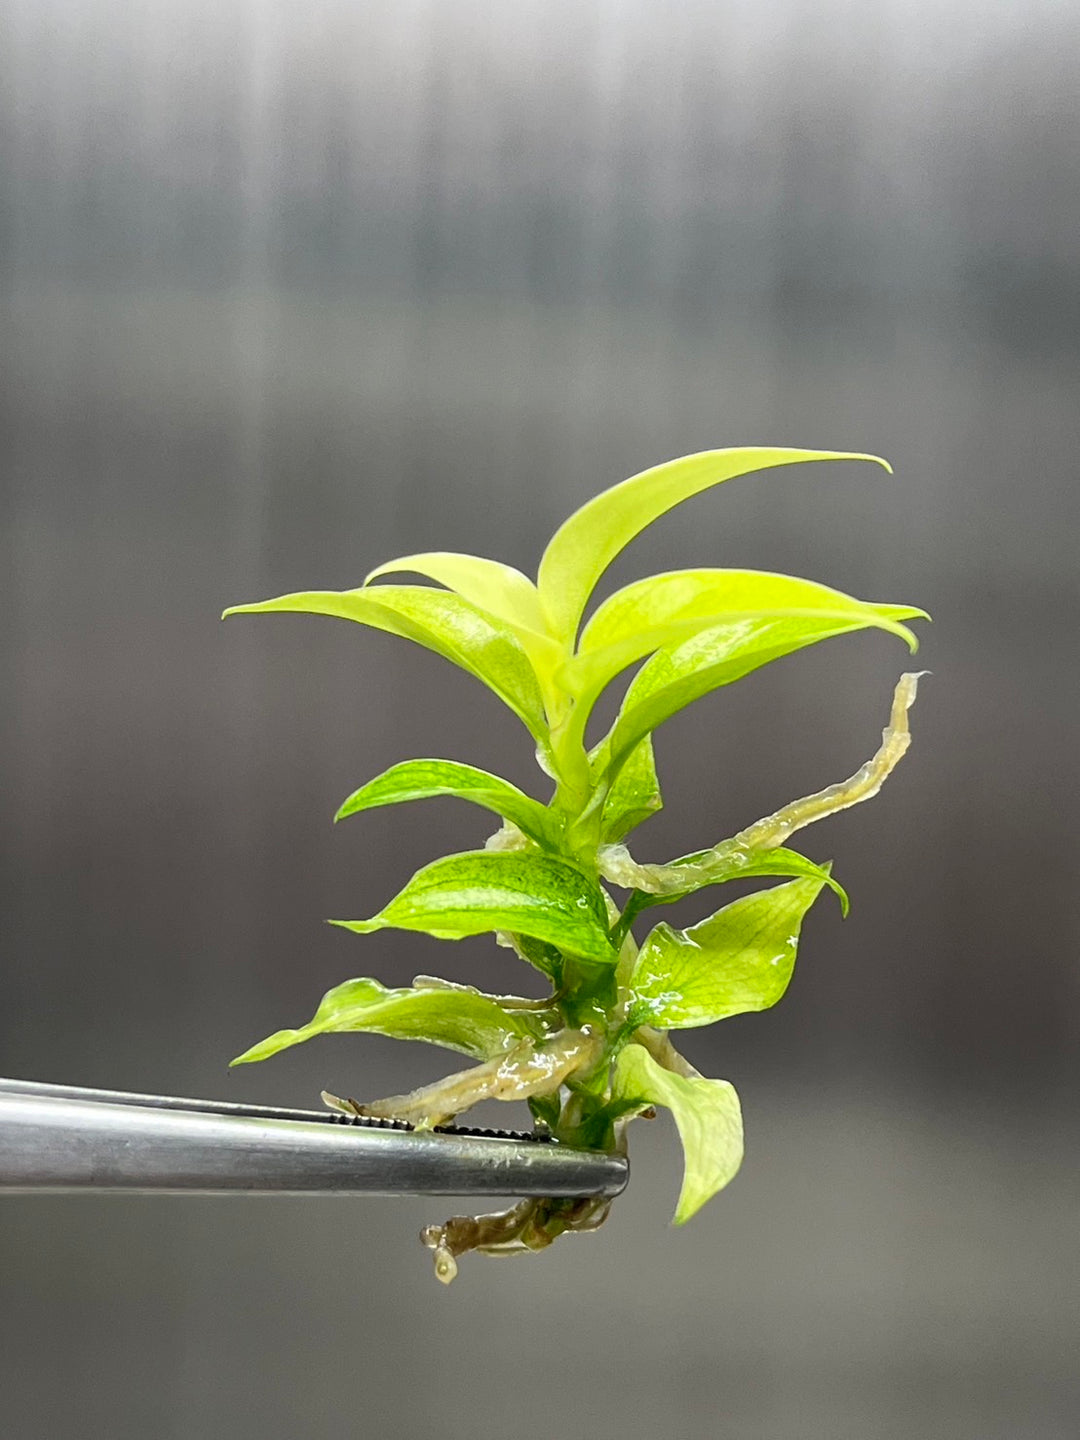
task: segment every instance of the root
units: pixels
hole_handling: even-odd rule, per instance
[[[342,1101],[324,1092],[325,1102],[356,1116],[404,1120],[421,1130],[444,1124],[481,1101],[491,1099],[510,1101],[553,1094],[574,1071],[591,1069],[601,1057],[602,1040],[587,1027],[579,1030],[565,1029],[538,1046],[526,1040],[502,1056],[405,1094],[363,1104],[350,1098]]]
[[[875,796],[908,749],[911,738],[906,714],[915,700],[920,673],[904,673],[895,689],[889,723],[883,731],[882,743],[875,755],[848,779],[786,805],[773,814],[763,818],[699,856],[692,863],[660,865],[638,864],[623,845],[606,847],[601,856],[601,872],[611,883],[653,895],[678,895],[703,884],[734,877],[750,852],[774,849],[782,845],[797,830]],[[721,873],[729,865],[732,875]]]
[[[495,1256],[532,1253],[545,1249],[565,1232],[586,1233],[597,1230],[607,1217],[612,1203],[610,1199],[594,1197],[523,1200],[509,1210],[473,1217],[455,1216],[443,1224],[424,1227],[420,1236],[421,1242],[433,1251],[436,1278],[448,1285],[458,1274],[457,1258],[470,1251]]]
[[[907,714],[915,700],[919,680],[924,672],[903,674],[895,689],[889,723],[882,733],[882,743],[875,755],[847,780],[793,802],[737,834],[729,844],[742,848],[774,848],[781,845],[796,830],[873,797],[909,748],[911,740]]]

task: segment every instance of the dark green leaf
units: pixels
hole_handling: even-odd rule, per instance
[[[523,959],[549,978],[556,988],[561,984],[563,958],[556,946],[527,935],[504,932],[499,938],[499,943],[505,943]]]

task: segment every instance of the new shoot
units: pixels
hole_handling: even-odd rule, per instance
[[[525,1100],[555,1143],[622,1152],[629,1122],[663,1107],[672,1112],[684,1149],[684,1176],[674,1221],[682,1225],[734,1177],[744,1153],[740,1103],[730,1082],[701,1075],[676,1049],[669,1034],[775,1005],[791,981],[802,918],[825,889],[848,902],[830,867],[789,847],[791,836],[813,822],[874,795],[906,751],[918,675],[900,676],[880,748],[851,778],[789,804],[710,848],[657,864],[638,862],[626,847],[627,835],[662,806],[651,737],[664,721],[701,697],[803,647],[873,626],[917,648],[907,621],[929,618],[916,606],[865,602],[813,581],[750,570],[695,568],[649,576],[612,593],[584,619],[595,587],[612,560],[640,532],[675,505],[734,476],[785,465],[876,456],[756,447],[702,452],[647,470],[596,496],[559,527],[541,558],[536,581],[498,561],[448,552],[415,554],[378,566],[356,590],[303,592],[232,608],[226,614],[300,611],[335,616],[396,634],[437,652],[494,691],[528,730],[550,795],[536,799],[498,776],[450,759],[407,760],[366,782],[343,802],[335,819],[430,796],[455,796],[491,811],[501,823],[484,848],[434,859],[370,918],[333,922],[362,935],[393,926],[450,940],[487,932],[545,978],[541,999],[492,994],[425,975],[397,989],[369,977],[348,979],[325,995],[308,1024],[271,1034],[232,1062],[248,1064],[330,1031],[367,1031],[439,1045],[469,1057],[469,1067],[408,1094],[364,1102],[323,1098],[357,1115],[397,1117],[421,1129],[444,1124],[484,1100]],[[542,1250],[561,1234],[596,1229],[609,1203],[587,1198],[527,1200],[500,1214],[454,1218],[423,1231],[439,1280],[450,1282],[465,1251],[498,1254]],[[645,912],[704,889],[750,877],[782,882],[734,900],[685,930],[660,921],[636,939],[634,924]],[[636,665],[614,722],[597,744],[585,746],[589,717],[606,688]],[[431,583],[386,582],[404,572]]]

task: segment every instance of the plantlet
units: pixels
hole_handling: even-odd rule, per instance
[[[232,1063],[259,1061],[311,1037],[335,1031],[369,1031],[433,1043],[468,1055],[476,1065],[409,1094],[361,1104],[323,1097],[352,1114],[401,1118],[420,1129],[443,1124],[484,1099],[527,1099],[536,1122],[560,1142],[602,1150],[623,1149],[628,1121],[661,1106],[671,1109],[684,1147],[685,1169],[674,1221],[681,1225],[735,1175],[744,1152],[739,1101],[728,1081],[704,1078],[674,1049],[668,1034],[776,1004],[791,979],[802,918],[824,888],[848,902],[830,869],[785,846],[795,830],[874,795],[909,746],[907,715],[919,676],[901,677],[880,750],[848,780],[793,803],[710,848],[660,864],[638,863],[624,845],[628,833],[662,806],[651,735],[665,720],[701,696],[791,652],[833,636],[875,626],[917,647],[906,621],[926,615],[913,606],[866,603],[812,581],[756,571],[697,568],[656,575],[617,590],[581,624],[595,586],[612,560],[641,531],[676,504],[735,475],[796,463],[876,456],[757,447],[702,452],[647,470],[595,497],[560,526],[541,558],[537,581],[497,561],[443,552],[412,555],[377,567],[357,590],[292,594],[224,612],[304,611],[339,617],[401,635],[443,655],[491,688],[525,724],[554,792],[545,804],[495,775],[450,760],[406,760],[366,783],[343,803],[335,820],[392,803],[449,795],[472,801],[502,818],[485,849],[443,857],[421,869],[385,907],[369,919],[332,922],[362,935],[391,926],[453,940],[488,931],[546,978],[549,992],[541,999],[499,995],[420,975],[411,987],[389,989],[371,978],[349,979],[326,994],[307,1026],[276,1032]],[[533,1199],[497,1215],[453,1219],[424,1231],[440,1280],[451,1281],[462,1252],[538,1251],[564,1232],[594,1229],[606,1218],[607,1202]],[[644,911],[728,880],[781,877],[786,883],[737,899],[686,930],[660,922],[637,944],[632,924]],[[586,726],[599,696],[625,669],[641,661],[609,732],[587,749]],[[436,585],[373,584],[399,571],[420,575]],[[618,904],[606,886],[627,892]]]

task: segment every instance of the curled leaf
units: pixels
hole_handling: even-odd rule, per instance
[[[684,1150],[684,1177],[674,1217],[675,1224],[684,1224],[737,1174],[743,1155],[743,1134],[741,1110],[735,1089],[726,1081],[680,1075],[661,1067],[641,1045],[631,1043],[621,1052],[615,1067],[612,1097],[616,1102],[636,1102],[639,1108],[659,1103],[672,1111]]]

